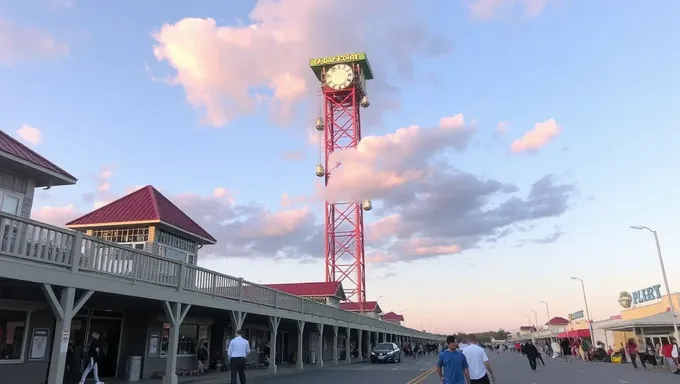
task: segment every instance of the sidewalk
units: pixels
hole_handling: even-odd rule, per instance
[[[341,365],[358,364],[368,362],[368,360],[354,360],[350,363],[341,361],[336,366],[330,361],[324,363],[324,368],[311,364],[305,364],[304,370],[298,370],[295,364],[278,365],[276,374],[264,368],[260,369],[247,369],[246,374],[248,379],[253,379],[265,377],[290,375],[298,373],[318,370],[322,370],[327,367],[332,367]],[[178,376],[178,382],[184,384],[222,384],[230,381],[231,373],[227,372],[211,372],[204,376]],[[144,379],[133,383],[142,384],[157,384],[161,383],[161,379]],[[105,380],[105,384],[127,384],[132,382],[119,379],[113,380]]]

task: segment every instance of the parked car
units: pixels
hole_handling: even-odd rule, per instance
[[[380,343],[375,346],[371,352],[371,363],[386,362],[392,362],[397,363],[401,362],[402,356],[402,352],[399,347],[395,344],[390,342]]]

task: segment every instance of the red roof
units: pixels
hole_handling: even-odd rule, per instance
[[[380,308],[376,301],[367,301],[363,303],[357,302],[348,302],[340,303],[340,309],[351,312],[380,312]]]
[[[394,312],[389,312],[382,316],[382,319],[385,321],[404,321],[404,319],[403,315],[397,314]]]
[[[559,339],[560,338],[566,338],[564,337],[573,338],[589,338],[590,336],[590,330],[588,329],[579,329],[577,330],[571,330],[567,332],[562,332],[558,334]]]
[[[306,297],[336,297],[342,300],[346,298],[341,282],[307,282],[303,283],[293,283],[271,284],[266,284],[267,287],[281,291],[292,295]]]
[[[66,224],[70,228],[95,226],[104,224],[146,222],[157,222],[178,229],[202,239],[209,244],[215,244],[217,240],[151,185],[149,185],[89,213]]]
[[[544,325],[555,325],[557,326],[569,324],[569,320],[562,317],[555,317],[551,319]]]
[[[56,165],[15,139],[3,131],[0,130],[0,151],[17,158],[22,161],[27,162],[36,167],[55,173],[63,178],[67,179],[72,184],[78,180],[75,177]]]

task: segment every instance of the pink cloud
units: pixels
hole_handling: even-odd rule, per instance
[[[541,14],[545,9],[551,0],[472,0],[469,6],[470,13],[473,18],[483,20],[490,20],[501,16],[509,12],[515,11],[517,8],[521,8],[522,14],[526,17],[535,17]]]
[[[0,63],[9,66],[22,61],[33,60],[62,56],[68,54],[68,46],[52,37],[49,32],[37,28],[21,26],[6,18],[0,16]]]
[[[350,149],[334,152],[330,158],[329,164],[341,164],[336,169],[330,169],[331,174],[328,186],[325,192],[328,199],[332,201],[348,200],[352,201],[381,198],[388,192],[399,186],[423,179],[427,173],[429,159],[444,150],[453,149],[460,151],[465,149],[475,130],[474,126],[466,124],[462,113],[452,116],[442,118],[436,128],[424,128],[417,126],[410,126],[382,136],[367,136],[362,139],[356,149]]]
[[[533,129],[525,133],[521,138],[514,141],[511,146],[511,150],[516,153],[531,151],[536,151],[544,146],[561,133],[561,127],[554,119],[550,119],[543,122],[536,123]]]
[[[17,134],[22,140],[35,146],[41,143],[43,139],[41,130],[32,126],[24,124],[17,130]]]
[[[352,52],[359,47],[369,52],[375,70],[384,70],[386,66],[398,66],[397,70],[407,76],[411,76],[413,58],[419,56],[438,56],[450,52],[451,44],[448,38],[431,35],[424,21],[415,20],[406,0],[376,0],[368,2],[357,0],[283,0],[279,1],[259,0],[250,13],[248,24],[221,26],[214,19],[186,18],[163,26],[152,35],[155,41],[153,51],[156,59],[169,65],[174,71],[171,83],[184,89],[187,101],[191,106],[202,111],[204,123],[213,126],[224,126],[237,116],[253,113],[258,106],[266,105],[276,120],[285,122],[300,103],[317,97],[314,91],[319,85],[308,65],[309,59]],[[395,89],[381,79],[372,80],[372,109],[377,111],[397,105]],[[264,93],[253,90],[267,88]]]
[[[57,226],[64,226],[68,222],[80,216],[82,213],[77,210],[73,204],[62,206],[44,206],[33,210],[31,214],[31,219]]]

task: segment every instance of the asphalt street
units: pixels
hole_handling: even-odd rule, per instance
[[[594,384],[676,384],[680,382],[680,378],[662,369],[658,372],[640,370],[635,372],[629,364],[585,363],[578,361],[567,364],[564,360],[545,358],[546,366],[540,366],[536,372],[530,370],[528,360],[523,356],[503,352],[489,354],[496,377],[496,384],[571,384],[575,383]],[[435,356],[423,358],[415,361],[408,359],[396,364],[372,364],[366,363],[332,367],[302,373],[251,380],[250,384],[348,384],[439,384],[440,380],[435,372],[431,370],[437,360]]]

